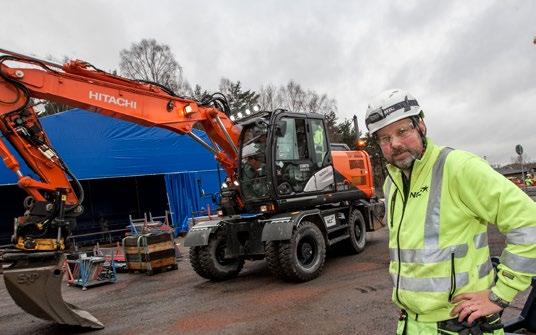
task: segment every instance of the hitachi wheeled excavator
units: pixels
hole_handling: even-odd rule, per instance
[[[322,270],[327,248],[337,244],[356,254],[365,248],[365,232],[374,229],[373,209],[382,204],[376,200],[369,156],[365,151],[331,150],[323,115],[296,113],[284,110],[235,113],[242,119],[234,119],[224,96],[217,94],[207,96],[199,101],[178,96],[167,88],[155,83],[128,79],[104,72],[84,61],[76,60],[61,65],[0,49],[0,130],[3,136],[0,142],[0,154],[6,166],[18,175],[18,185],[29,194],[24,203],[26,212],[15,220],[12,248],[1,251],[3,274],[7,289],[16,303],[30,314],[62,324],[99,328],[104,326],[89,313],[64,302],[61,295],[64,255],[69,249],[68,237],[76,219],[83,211],[84,192],[76,177],[54,149],[37,117],[32,98],[52,101],[151,127],[160,127],[188,136],[213,153],[226,172],[227,178],[221,189],[221,202],[218,214],[194,219],[183,244],[190,247],[190,262],[195,271],[202,277],[217,281],[237,276],[246,260],[266,259],[270,269],[277,277],[293,281],[306,281],[316,278]],[[38,178],[25,175],[6,143],[1,141],[8,141]],[[204,141],[192,132],[194,125],[201,125],[211,141]]]

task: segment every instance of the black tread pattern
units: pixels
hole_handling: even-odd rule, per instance
[[[189,255],[190,263],[195,272],[200,276],[207,279],[211,279],[208,274],[202,266],[199,254],[199,249],[203,247],[199,246],[194,246],[196,247],[191,247],[189,251]]]
[[[278,278],[285,279],[286,277],[281,267],[280,260],[280,241],[271,241],[266,243],[265,250],[265,258],[269,269],[272,274]]]
[[[222,281],[234,278],[239,274],[242,269],[245,262],[243,258],[239,258],[230,264],[224,264],[226,265],[219,264],[215,256],[215,250],[219,244],[226,239],[225,232],[222,228],[210,237],[208,245],[204,246],[196,247],[190,249],[190,261],[194,269],[201,277],[215,281]],[[197,247],[197,251],[193,251],[191,250]]]
[[[366,239],[361,247],[359,246],[355,236],[354,228],[357,223],[361,226],[362,234],[366,234],[366,230],[364,218],[360,210],[356,209],[353,209],[348,220],[349,227],[348,228],[348,233],[351,234],[349,238],[345,240],[340,242],[343,249],[347,252],[353,254],[357,254],[363,251],[366,243]]]
[[[279,247],[279,260],[280,270],[283,279],[296,282],[305,282],[317,278],[321,273],[325,262],[326,248],[325,240],[319,228],[313,223],[306,221],[302,221],[294,231],[290,241],[281,241]],[[319,248],[320,259],[313,271],[307,272],[301,269],[297,259],[296,246],[299,241],[297,240],[301,235],[301,233],[308,230],[312,230],[312,232],[316,238]]]

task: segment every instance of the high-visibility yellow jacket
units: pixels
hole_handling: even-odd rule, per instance
[[[455,294],[479,291],[490,288],[498,297],[510,302],[517,293],[530,285],[531,277],[536,275],[536,203],[517,187],[494,170],[482,159],[470,153],[436,146],[427,138],[427,147],[422,158],[415,162],[409,180],[409,191],[406,197],[403,190],[402,172],[394,166],[388,166],[389,176],[384,185],[386,204],[386,222],[389,229],[390,271],[394,284],[392,300],[412,317],[425,322],[441,321],[452,318],[449,314],[454,305],[449,302]],[[497,283],[494,283],[494,274],[488,246],[487,226],[494,223],[507,238],[507,245],[502,254]]]

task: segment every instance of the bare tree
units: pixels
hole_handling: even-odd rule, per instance
[[[531,158],[525,153],[521,154],[523,155],[517,155],[510,158],[512,164],[511,165],[521,166],[522,162],[524,164],[531,162]]]
[[[295,112],[328,114],[337,112],[337,105],[335,100],[330,98],[325,94],[320,94],[313,90],[304,90],[298,83],[291,79],[288,83],[277,88],[273,85],[269,85],[261,87],[260,91],[259,103],[262,109],[269,110],[280,108],[286,109]]]
[[[305,102],[306,94],[298,83],[292,80],[290,80],[287,84],[279,87],[270,84],[266,86],[261,87],[259,95],[259,103],[262,109],[267,110],[274,110],[280,108],[289,110],[295,112],[305,112],[304,105],[305,107]]]
[[[289,110],[297,112],[305,112],[306,100],[306,92],[302,89],[300,85],[293,80],[290,80],[286,87],[281,91],[285,101]]]
[[[282,102],[278,100],[277,89],[274,85],[269,85],[265,86],[261,86],[259,93],[259,98],[258,102],[262,110],[267,110],[272,111],[278,108],[282,108]]]
[[[155,82],[168,88],[177,94],[182,95],[192,95],[193,93],[189,84],[183,76],[183,72],[182,68],[175,58],[168,45],[164,44],[160,44],[154,39],[142,39],[140,42],[132,44],[129,50],[125,49],[120,51],[120,73],[126,77],[133,79],[149,81]]]

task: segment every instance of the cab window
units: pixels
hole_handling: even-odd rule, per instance
[[[318,167],[322,167],[324,159],[326,156],[328,151],[327,148],[327,141],[325,131],[322,120],[316,120],[314,119],[310,121],[311,123],[312,132],[314,148],[314,154],[315,162]]]
[[[276,138],[275,163],[275,170],[279,195],[290,195],[296,193],[302,192],[312,173],[311,162],[307,137],[307,133],[306,120],[297,118],[283,118],[282,121],[286,123],[286,132]]]

